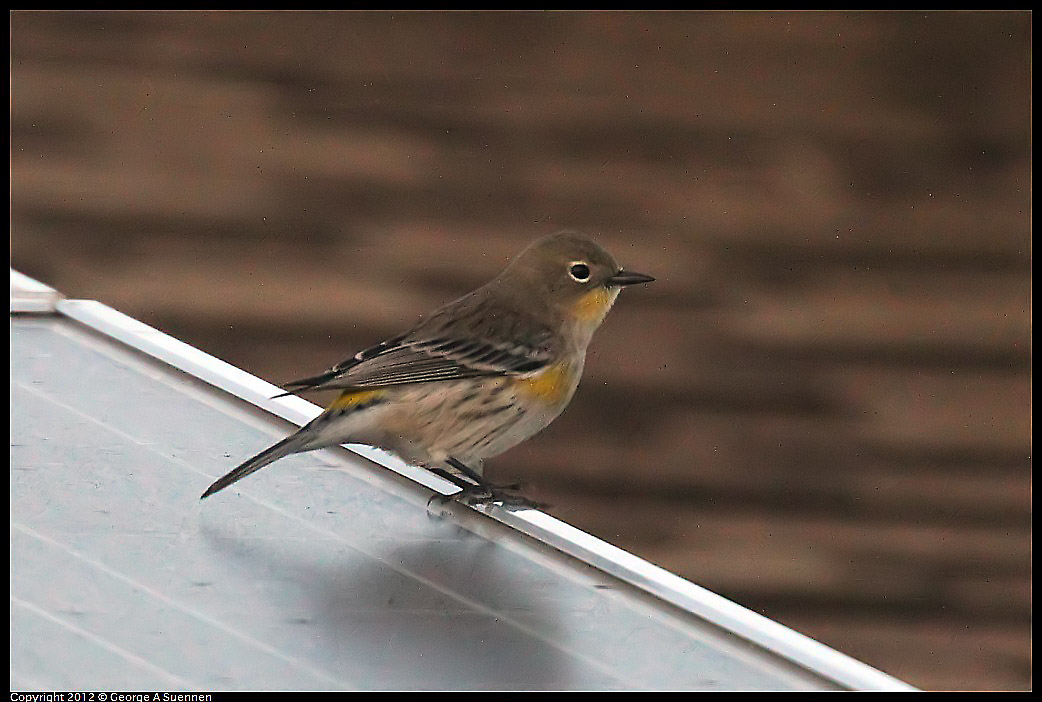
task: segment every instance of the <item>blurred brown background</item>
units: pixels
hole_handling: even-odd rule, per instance
[[[71,295],[101,300],[275,383],[320,371],[493,276],[511,255],[536,237],[569,226],[594,234],[625,266],[657,275],[658,283],[625,292],[593,344],[581,390],[565,415],[543,434],[491,463],[496,479],[520,478],[563,519],[918,686],[949,689],[1026,688],[1030,686],[1030,15],[1025,13],[16,13],[12,15],[12,266]],[[229,446],[243,458],[262,447]]]

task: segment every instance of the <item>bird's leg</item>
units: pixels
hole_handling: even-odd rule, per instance
[[[493,488],[503,490],[518,490],[522,487],[519,483],[496,485],[486,480],[476,471],[457,459],[448,456],[446,463],[453,468],[458,471],[481,487],[492,489]]]
[[[450,466],[475,482],[474,485],[462,486],[460,491],[450,497],[457,499],[462,499],[468,504],[474,505],[493,502],[509,506],[528,508],[544,508],[546,504],[530,500],[516,493],[521,487],[519,483],[500,485],[494,484],[486,480],[478,473],[457,459],[450,457],[445,462]]]
[[[445,469],[436,467],[429,467],[428,470],[438,476],[454,484],[462,489],[472,488],[475,485]]]
[[[459,487],[459,491],[450,495],[436,494],[431,497],[428,501],[428,508],[433,503],[443,504],[454,499],[459,495],[470,494],[470,492],[476,490],[483,491],[484,489],[478,484],[473,483],[464,478],[459,476],[444,468],[427,466],[427,469],[432,473],[441,477]]]
[[[446,463],[453,468],[479,485],[484,485],[486,482],[482,476],[479,473],[457,459],[450,456],[446,459]]]

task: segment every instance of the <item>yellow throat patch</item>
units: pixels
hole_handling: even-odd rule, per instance
[[[576,318],[583,323],[592,324],[600,324],[612,306],[619,292],[619,288],[598,287],[580,297],[575,309]]]

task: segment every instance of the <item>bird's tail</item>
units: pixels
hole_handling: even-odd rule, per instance
[[[202,495],[200,499],[205,498],[221,490],[277,460],[287,455],[304,450],[308,441],[306,437],[302,436],[303,432],[298,432],[276,443],[243,463],[213,483]]]

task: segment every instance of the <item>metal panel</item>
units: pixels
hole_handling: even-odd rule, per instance
[[[477,511],[455,504],[429,512],[430,487],[450,489],[447,483],[384,455],[337,449],[289,457],[202,503],[197,497],[213,478],[293,427],[211,382],[303,422],[318,409],[298,398],[271,401],[275,388],[96,303],[58,302],[62,314],[12,317],[12,581],[12,685],[41,689],[764,689],[907,688],[899,682],[538,512]],[[193,371],[178,371],[156,357]]]

